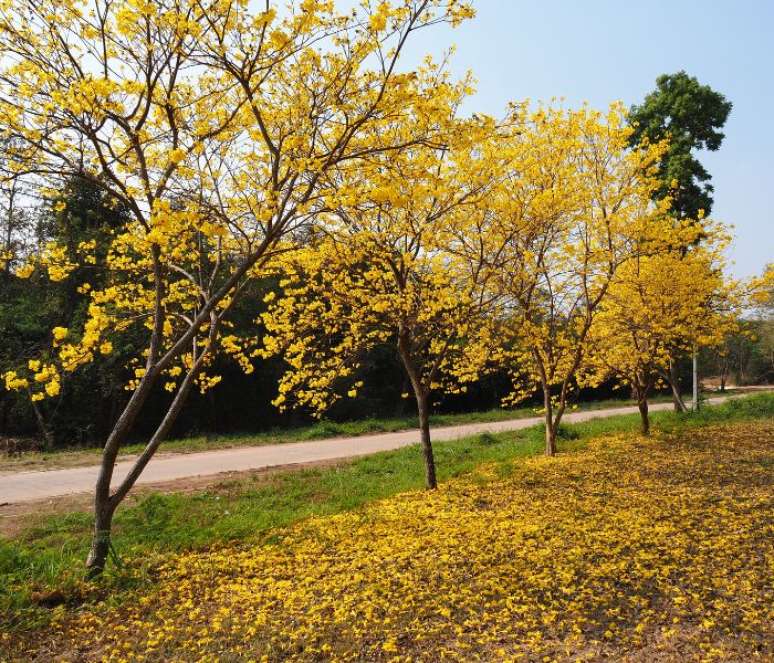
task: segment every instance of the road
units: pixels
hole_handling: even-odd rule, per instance
[[[159,483],[193,477],[211,476],[228,472],[236,472],[349,458],[391,450],[418,443],[418,430],[405,431],[252,447],[242,447],[193,453],[164,455],[153,459],[138,480],[137,485]],[[13,504],[88,492],[95,486],[99,467],[95,465],[55,470],[19,472],[0,476],[0,504]],[[432,429],[432,439],[436,442],[461,438],[486,432],[495,433],[526,428],[542,422],[542,418],[534,417],[501,421],[474,423]],[[636,413],[638,408],[632,406],[568,413],[562,420],[568,423],[585,421],[597,418]],[[117,462],[113,479],[116,484],[127,474],[132,464],[131,460]],[[672,409],[671,402],[650,405],[651,412]],[[725,398],[716,398],[705,401],[710,404],[720,402]]]

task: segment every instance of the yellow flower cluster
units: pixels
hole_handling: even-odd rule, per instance
[[[357,511],[305,521],[272,537],[273,543],[179,555],[163,564],[151,588],[120,603],[100,604],[59,622],[56,650],[104,660],[405,661],[520,661],[675,660],[696,661],[727,660],[769,660],[774,653],[774,605],[771,582],[774,547],[770,467],[774,456],[774,422],[762,422],[649,439],[620,435],[594,440],[588,450],[551,459],[538,457],[509,468],[485,466],[474,477],[450,481],[433,493],[409,492]],[[48,646],[47,638],[30,639],[33,648]]]
[[[25,378],[18,376],[17,372],[13,371],[7,371],[3,376],[5,387],[8,391],[26,389],[29,385],[29,380]]]
[[[149,371],[149,380],[183,362],[182,351],[191,352],[190,370],[203,369],[198,359],[223,348],[247,373],[253,369],[247,353],[217,339],[232,297],[243,290],[244,279],[238,278],[222,292],[221,288],[244,264],[247,278],[261,277],[265,260],[317,212],[328,188],[340,191],[339,175],[369,155],[396,152],[424,143],[441,144],[439,120],[464,87],[448,83],[445,63],[422,65],[420,72],[403,72],[396,65],[406,36],[421,27],[444,23],[455,25],[473,14],[466,1],[432,0],[420,3],[387,0],[363,4],[353,13],[342,14],[332,0],[303,0],[282,10],[267,6],[264,11],[240,0],[203,5],[197,1],[100,0],[93,7],[69,0],[41,0],[31,14],[17,3],[0,1],[0,47],[19,56],[3,65],[0,125],[14,137],[4,157],[11,173],[45,172],[57,175],[35,185],[59,215],[74,214],[58,185],[74,168],[104,188],[111,205],[126,212],[126,222],[98,240],[67,247],[51,244],[34,257],[1,255],[0,264],[13,259],[17,276],[45,275],[58,282],[75,272],[100,274],[93,283],[76,286],[96,307],[82,330],[74,327],[55,344],[62,374],[113,350],[113,338],[105,339],[106,332],[162,330],[158,357],[175,348],[159,371]],[[397,61],[390,67],[378,67],[370,55],[379,53]],[[197,381],[203,390],[218,383],[215,376]],[[212,308],[214,315],[202,325],[198,312]],[[73,129],[73,115],[90,121]],[[253,61],[244,71],[230,63]],[[78,64],[85,57],[95,60],[85,69]],[[130,390],[139,384],[136,376],[127,383]],[[171,57],[157,58],[161,48]],[[208,52],[206,65],[198,57]],[[166,383],[174,391],[177,380]]]
[[[52,333],[55,343],[59,343],[66,338],[68,333],[68,329],[63,327],[57,326],[52,329]]]
[[[13,252],[8,250],[0,250],[0,269],[5,269],[8,263],[13,260],[14,256]]]

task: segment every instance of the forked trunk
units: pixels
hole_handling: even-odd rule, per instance
[[[111,484],[114,464],[120,444],[126,436],[131,425],[135,421],[151,387],[153,382],[143,382],[134,394],[113,430],[103,453],[102,463],[95,491],[95,527],[90,551],[87,561],[88,574],[93,577],[99,575],[104,568],[110,548],[110,537],[112,518],[116,508],[123,500],[134,485],[161,443],[167,436],[182,409],[206,357],[208,352],[202,352],[187,373],[165,415],[143,451],[137,458],[127,474],[111,495]],[[213,323],[209,340],[211,346],[217,332],[217,324]]]
[[[104,569],[110,547],[110,535],[113,515],[117,504],[111,497],[110,491],[115,463],[120,448],[137,418],[154,382],[146,376],[131,397],[109,435],[102,454],[100,469],[95,488],[94,503],[95,523],[91,546],[86,563],[88,577],[97,577]]]

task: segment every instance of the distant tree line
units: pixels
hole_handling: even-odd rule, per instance
[[[26,393],[6,390],[0,382],[0,437],[32,437],[47,445],[59,447],[101,444],[129,396],[125,387],[130,376],[127,362],[136,353],[139,340],[123,335],[122,345],[71,375],[55,398],[32,402]],[[97,256],[96,264],[78,267],[60,282],[51,282],[43,272],[24,279],[15,276],[12,260],[7,262],[0,276],[0,374],[38,355],[49,344],[52,327],[82,324],[90,296],[83,286],[100,287],[100,271],[104,257]],[[295,410],[283,413],[271,404],[283,367],[280,358],[265,359],[260,370],[249,375],[220,357],[213,370],[225,377],[221,384],[203,395],[195,391],[179,418],[172,435],[249,432],[313,422],[311,413]],[[69,247],[104,235],[126,222],[125,213],[106,204],[102,190],[85,179],[72,177],[60,198],[67,206],[56,212],[54,203],[27,199],[18,192],[4,191],[1,225],[4,250],[20,255],[37,251],[50,240]],[[409,389],[390,343],[385,343],[369,352],[362,362],[361,379],[366,385],[356,398],[338,402],[326,416],[334,420],[402,416],[416,412],[412,401],[399,397]],[[506,374],[486,376],[464,394],[449,396],[440,394],[432,401],[437,412],[480,410],[497,406],[510,387]],[[260,283],[246,310],[234,316],[237,334],[253,325],[254,305],[272,286]],[[150,400],[149,419],[154,422],[166,409],[172,396],[158,384]],[[152,429],[153,424],[140,422],[135,433],[139,440]]]

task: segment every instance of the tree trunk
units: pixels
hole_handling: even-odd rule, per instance
[[[643,435],[647,436],[650,432],[649,411],[647,398],[638,399],[638,408],[640,413],[641,419],[641,430]]]
[[[434,457],[430,436],[428,399],[429,393],[422,381],[421,375],[413,359],[408,334],[404,331],[400,331],[398,338],[398,352],[416,399],[420,429],[422,450],[425,465],[426,485],[427,489],[435,489],[437,485]]]
[[[11,247],[12,247],[14,226],[14,205],[16,192],[17,180],[13,179],[9,193],[8,203],[7,224],[5,242],[4,248],[6,253],[12,254]],[[11,270],[11,260],[6,260],[3,271],[5,281],[10,280]]]
[[[94,496],[95,528],[91,547],[86,564],[89,577],[98,576],[104,568],[109,548],[111,523],[115,506],[112,502],[110,491],[115,462],[120,448],[124,442],[136,420],[155,382],[155,375],[146,374],[130,398],[113,427],[104,446]]]
[[[113,470],[113,466],[106,467],[106,454],[103,454],[103,462],[95,493],[95,528],[90,552],[86,564],[90,577],[98,575],[103,571],[110,547],[110,533],[113,513],[129,492],[169,432],[183,408],[196,378],[209,351],[203,351],[188,371],[164,417],[149,441],[113,494],[109,494]],[[217,322],[213,321],[208,347],[212,347],[217,330]],[[139,409],[134,413],[135,419]]]
[[[692,357],[692,410],[696,412],[700,409],[699,397],[699,389],[698,366],[698,353],[696,349],[694,349]]]
[[[103,500],[98,497],[95,501],[95,515],[94,530],[91,545],[86,562],[87,576],[92,579],[100,575],[104,570],[110,549],[112,520],[115,508],[110,498]]]
[[[675,412],[686,412],[687,408],[681,396],[680,391],[679,378],[675,361],[670,357],[669,366],[669,372],[668,381],[671,387]]]
[[[417,395],[418,412],[422,449],[425,467],[426,481],[426,487],[434,490],[437,486],[436,472],[433,452],[430,435],[429,413],[428,400],[427,394],[422,393]]]
[[[54,439],[46,423],[38,403],[30,398],[30,399],[38,427],[43,440],[45,451],[51,451],[54,446]]]
[[[558,422],[554,422],[553,413],[553,409],[551,400],[550,389],[545,383],[543,387],[545,418],[545,455],[553,457],[556,453],[556,439],[558,427]]]

